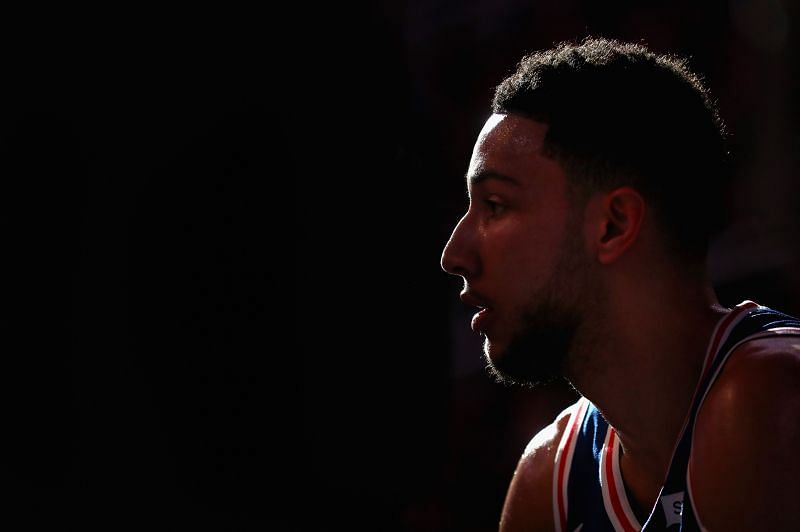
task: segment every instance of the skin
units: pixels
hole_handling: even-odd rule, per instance
[[[447,271],[462,276],[466,282],[461,298],[467,303],[488,307],[487,315],[481,324],[486,358],[495,374],[502,379],[520,381],[546,380],[561,369],[566,331],[550,335],[560,324],[547,318],[557,313],[565,323],[574,320],[578,300],[587,293],[576,284],[577,272],[586,270],[588,265],[577,264],[575,214],[567,193],[566,180],[560,165],[541,154],[546,125],[502,115],[493,115],[480,133],[467,173],[470,207],[458,224],[443,253],[442,264]],[[531,344],[542,344],[560,349],[541,349],[536,358],[539,366],[548,368],[540,374],[514,374],[515,365],[530,358],[524,348]],[[526,370],[536,371],[534,364]]]
[[[627,489],[641,508],[651,508],[655,502],[696,385],[709,339],[717,322],[729,311],[717,303],[703,266],[673,257],[644,198],[629,186],[593,193],[579,202],[571,192],[562,166],[541,152],[548,126],[514,114],[490,116],[476,142],[467,174],[470,205],[447,244],[442,257],[443,269],[464,279],[463,302],[490,308],[480,323],[487,360],[510,380],[533,383],[540,378],[530,366],[554,367],[599,408],[606,420],[618,431],[623,450],[620,465]],[[733,353],[698,415],[690,468],[696,505],[701,521],[711,530],[751,530],[755,529],[786,530],[796,527],[789,510],[800,495],[800,462],[795,455],[800,446],[800,425],[795,421],[800,399],[800,344],[789,337],[745,343]],[[567,422],[566,412],[534,438],[522,456],[508,490],[500,525],[502,531],[553,530],[551,491],[554,453]],[[560,343],[535,343],[548,337],[544,325],[563,332]],[[527,365],[509,362],[524,356],[535,362]],[[556,318],[536,324],[543,313]]]

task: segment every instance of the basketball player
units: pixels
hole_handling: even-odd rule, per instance
[[[727,309],[716,300],[706,269],[707,244],[720,224],[722,197],[729,166],[723,125],[706,88],[679,58],[656,55],[643,46],[598,38],[528,55],[496,89],[492,111],[475,144],[466,177],[470,203],[441,256],[443,269],[464,279],[463,302],[478,308],[471,326],[484,337],[484,352],[491,371],[502,381],[533,385],[564,376],[583,397],[533,438],[522,455],[507,494],[500,522],[501,531],[558,530],[690,530],[757,531],[800,530],[800,321],[748,300]]]

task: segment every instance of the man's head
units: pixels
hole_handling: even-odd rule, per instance
[[[724,127],[708,91],[682,59],[655,54],[640,45],[603,39],[588,39],[579,45],[562,44],[550,50],[529,55],[521,60],[516,71],[496,88],[492,111],[499,114],[518,114],[549,125],[544,145],[545,152],[563,165],[572,188],[589,193],[626,185],[632,186],[643,195],[675,252],[689,259],[704,261],[710,237],[722,221],[720,190],[725,185],[728,157],[724,136]]]
[[[484,308],[473,320],[473,328],[485,335],[485,354],[496,375],[518,382],[535,384],[561,374],[575,337],[588,315],[605,296],[598,276],[601,268],[618,260],[635,243],[646,218],[676,261],[694,272],[704,261],[708,241],[719,218],[717,192],[724,178],[727,159],[721,124],[705,89],[681,61],[653,54],[641,46],[605,40],[588,40],[580,45],[563,44],[551,50],[530,55],[521,61],[516,71],[497,87],[492,112],[476,142],[467,174],[470,207],[452,234],[441,260],[444,269],[465,279],[462,301]],[[589,208],[598,215],[588,220]]]

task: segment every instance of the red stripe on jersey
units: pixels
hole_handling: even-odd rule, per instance
[[[606,448],[604,451],[606,453],[605,460],[605,474],[609,487],[608,491],[610,496],[611,503],[615,516],[625,532],[639,532],[639,528],[635,525],[631,523],[623,509],[619,496],[618,490],[621,486],[617,487],[613,469],[613,456],[617,435],[613,428],[609,427],[610,434]]]
[[[698,384],[703,382],[709,370],[713,363],[716,354],[724,337],[729,330],[731,323],[745,312],[759,306],[751,301],[746,301],[735,307],[728,315],[723,318],[718,327],[713,340],[709,347],[704,366]]]

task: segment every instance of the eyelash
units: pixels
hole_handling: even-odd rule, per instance
[[[492,216],[501,215],[506,206],[494,200],[486,199],[484,201],[488,208]]]

